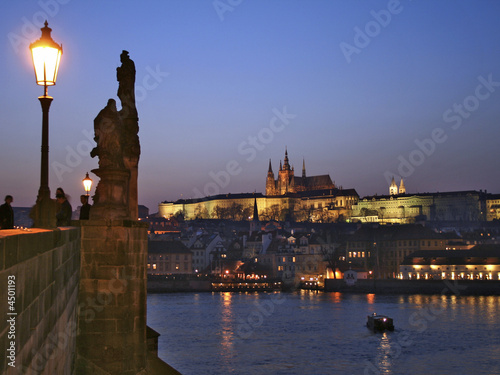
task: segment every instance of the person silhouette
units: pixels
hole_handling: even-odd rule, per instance
[[[14,213],[12,208],[11,205],[13,201],[13,197],[10,195],[6,195],[4,204],[0,205],[0,229],[13,229],[14,225]]]

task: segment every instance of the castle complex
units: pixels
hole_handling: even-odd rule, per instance
[[[290,166],[287,149],[285,152],[285,156],[282,164],[281,160],[277,179],[275,179],[270,160],[266,182],[266,194],[224,194],[197,199],[180,200],[173,202],[164,202],[159,204],[158,211],[160,216],[168,217],[182,213],[185,219],[206,218],[226,218],[244,220],[251,218],[256,204],[260,218],[264,220],[283,220],[287,219],[299,221],[331,222],[347,219],[354,204],[358,201],[359,197],[354,189],[340,189],[335,186],[329,175],[306,176],[305,161],[303,161],[302,176],[295,176],[293,166]]]
[[[304,160],[301,176],[295,176],[294,168],[289,162],[287,149],[283,160],[280,164],[276,179],[270,161],[267,174],[265,195],[260,193],[246,194],[224,194],[196,199],[191,199],[159,203],[158,214],[166,218],[181,214],[188,220],[199,218],[223,218],[235,220],[251,220],[255,205],[261,220],[287,220],[321,222],[351,221],[358,222],[374,222],[386,224],[402,224],[420,221],[450,221],[471,222],[500,220],[500,195],[489,194],[485,191],[466,191],[408,194],[402,178],[398,186],[393,178],[387,195],[366,196],[360,199],[355,189],[339,189],[328,175],[307,176]]]

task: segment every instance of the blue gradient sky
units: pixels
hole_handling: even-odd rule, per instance
[[[339,186],[356,189],[360,195],[388,194],[387,176],[404,176],[408,193],[474,189],[500,193],[500,125],[500,36],[500,2],[492,0],[415,1],[236,0],[206,1],[188,0],[148,1],[17,0],[2,5],[0,31],[2,38],[0,119],[2,132],[0,147],[1,168],[0,195],[14,194],[14,206],[30,206],[35,202],[40,178],[41,109],[38,99],[44,88],[36,85],[27,43],[37,40],[46,14],[55,41],[63,44],[64,52],[57,84],[48,91],[54,98],[50,113],[50,187],[53,194],[60,185],[72,196],[72,206],[77,207],[85,172],[97,167],[97,160],[89,157],[93,134],[93,120],[111,97],[117,99],[116,69],[122,49],[128,50],[137,67],[136,81],[142,152],[139,167],[139,201],[156,213],[158,202],[215,193],[264,192],[269,158],[276,175],[286,147],[298,175],[305,157],[308,175],[329,174]],[[285,111],[290,116],[284,122],[275,116]],[[358,48],[348,57],[342,48]],[[358,32],[372,34],[366,40]],[[252,137],[259,142],[252,146]]]

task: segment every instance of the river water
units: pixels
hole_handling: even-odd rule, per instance
[[[160,333],[159,344],[159,356],[184,375],[236,374],[240,375],[269,374],[303,375],[364,374],[500,374],[500,296],[452,296],[348,294],[300,291],[291,293],[189,293],[148,295],[148,325]],[[395,332],[373,333],[365,325],[367,315],[373,312],[388,315],[394,319]]]

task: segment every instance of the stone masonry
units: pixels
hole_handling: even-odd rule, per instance
[[[146,294],[147,224],[132,220],[103,220],[80,221],[82,236],[82,257],[79,301],[80,305],[78,318],[79,332],[77,339],[77,354],[76,373],[83,375],[107,374],[128,375],[146,374],[147,360],[146,329]]]
[[[0,373],[8,375],[27,374],[40,375],[73,374],[74,359],[76,346],[78,287],[80,259],[80,228],[59,228],[54,230],[33,229],[29,231],[15,230],[0,230],[0,288],[1,292],[0,311],[0,351],[2,355],[0,362]],[[15,349],[14,361],[5,358],[13,342]],[[15,305],[8,304],[8,296],[12,297],[15,290]]]

